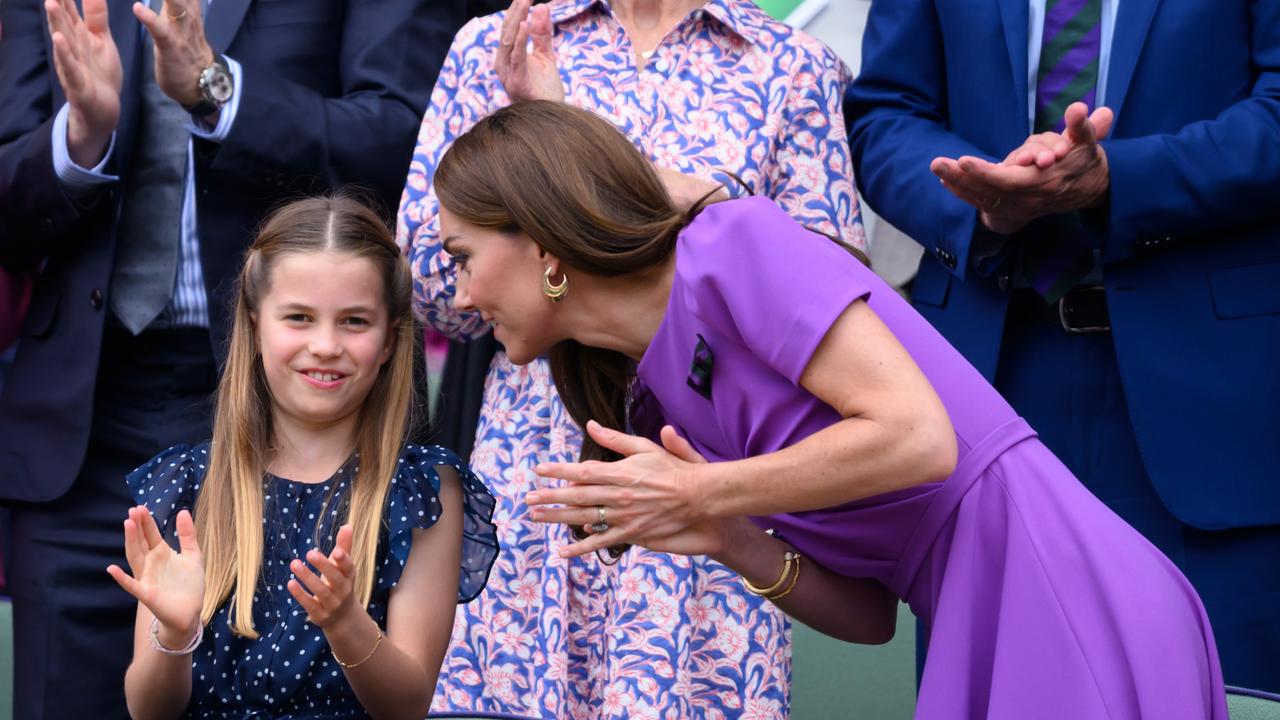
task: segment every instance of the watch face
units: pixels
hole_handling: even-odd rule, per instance
[[[208,94],[214,101],[220,105],[224,104],[229,101],[233,93],[233,89],[232,76],[221,68],[215,68],[207,86],[208,90]]]

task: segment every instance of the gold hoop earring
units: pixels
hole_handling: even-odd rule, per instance
[[[551,277],[553,272],[553,268],[548,266],[543,276],[542,283],[542,290],[547,297],[553,302],[560,302],[567,293],[569,283],[567,275],[564,275],[562,281],[557,285],[551,284]]]

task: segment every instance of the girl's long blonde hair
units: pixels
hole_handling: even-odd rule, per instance
[[[411,313],[412,285],[409,268],[382,219],[365,205],[345,195],[298,200],[274,212],[265,222],[246,256],[238,281],[229,353],[218,389],[209,466],[196,503],[195,525],[205,564],[205,590],[201,619],[206,625],[224,602],[231,600],[230,626],[235,634],[256,639],[251,608],[264,554],[264,482],[268,449],[273,443],[272,400],[265,377],[254,320],[264,295],[269,291],[273,267],[280,257],[293,253],[330,251],[370,260],[381,275],[394,345],[390,359],[383,365],[359,414],[355,447],[360,459],[346,506],[345,521],[352,524],[356,598],[367,606],[374,586],[377,547],[384,507],[402,447],[409,432],[413,393],[415,327]]]

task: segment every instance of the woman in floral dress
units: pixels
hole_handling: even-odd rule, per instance
[[[422,124],[399,215],[399,236],[414,269],[419,310],[431,326],[456,339],[474,338],[489,329],[478,315],[454,312],[455,269],[443,249],[430,177],[450,143],[486,115],[519,99],[554,99],[590,110],[613,122],[658,166],[709,179],[741,178],[753,193],[771,197],[803,224],[865,250],[839,100],[850,77],[847,67],[821,42],[770,18],[748,0],[558,0],[531,8],[528,0],[517,0],[506,12],[474,20],[461,30],[450,50]],[[515,368],[500,351],[489,369],[471,465],[499,499],[494,516],[503,548],[484,594],[458,612],[451,646],[440,675],[433,709],[501,712],[544,718],[785,718],[789,712],[790,643],[788,622],[775,608],[746,592],[732,572],[707,558],[676,557],[632,547],[612,566],[595,557],[564,561],[554,551],[571,540],[569,528],[531,522],[522,498],[544,484],[532,471],[537,463],[576,460],[582,437],[558,398],[545,360]]]

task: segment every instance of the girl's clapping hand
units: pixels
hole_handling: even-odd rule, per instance
[[[187,637],[193,635],[200,621],[204,592],[204,567],[193,520],[189,511],[181,509],[175,520],[180,552],[175,552],[163,538],[153,517],[146,507],[141,505],[130,509],[124,527],[126,556],[132,575],[113,563],[107,570],[120,586],[144,604],[166,629],[176,636]]]
[[[290,567],[296,577],[288,582],[288,590],[307,613],[310,621],[321,628],[327,627],[354,609],[358,610],[354,598],[354,567],[351,555],[353,533],[351,525],[343,525],[338,532],[335,547],[328,556],[314,549],[307,553],[306,559],[319,573],[314,572],[300,559],[293,560]]]

